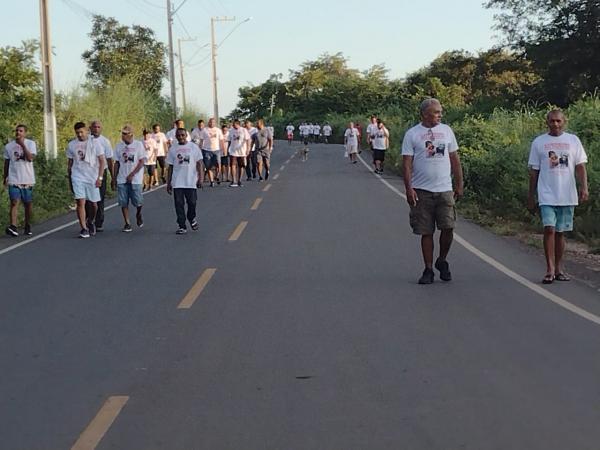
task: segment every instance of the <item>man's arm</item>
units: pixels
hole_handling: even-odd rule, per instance
[[[579,200],[583,202],[587,201],[589,198],[587,174],[585,163],[580,164],[576,165],[575,170],[577,179],[579,183]]]
[[[455,198],[458,199],[462,197],[464,189],[463,186],[463,172],[461,163],[459,155],[457,151],[450,153],[450,157],[451,169],[453,177]]]
[[[170,194],[172,193],[172,177],[173,165],[171,164],[169,164],[167,172],[167,193]]]
[[[418,199],[417,193],[412,187],[412,175],[413,163],[414,155],[403,155],[403,178],[405,186],[405,190],[408,204],[411,206],[416,206]]]
[[[134,176],[144,167],[144,163],[145,159],[139,159],[136,166],[134,168],[127,177],[126,179],[127,183],[131,183],[133,179]]]
[[[120,165],[119,161],[115,161],[113,165],[113,168],[111,176],[111,187],[113,191],[116,189],[117,183],[117,179],[120,167]]]
[[[100,187],[102,183],[101,177],[102,179],[104,171],[104,170],[106,166],[106,160],[104,155],[98,155],[98,159],[99,165],[98,170],[98,174],[96,182],[96,187]]]
[[[25,140],[17,140],[17,142],[21,147],[23,150],[23,154],[25,158],[28,162],[32,162],[34,159],[35,155],[29,151],[29,150],[25,144]]]
[[[72,172],[73,160],[69,158],[70,159],[67,159],[68,164],[67,171],[69,182],[69,186],[72,193],[73,191],[72,180],[71,175],[72,177]]]
[[[202,160],[198,160],[196,163],[196,169],[198,176],[197,182],[196,184],[197,188],[201,188],[203,187],[204,175],[203,164]]]
[[[535,196],[537,189],[538,182],[539,176],[539,170],[531,168],[529,170],[529,183],[528,198],[527,207],[530,212],[534,212],[536,208],[536,201]]]
[[[5,159],[4,161],[3,176],[3,182],[4,186],[6,186],[8,177],[10,160],[9,159]]]

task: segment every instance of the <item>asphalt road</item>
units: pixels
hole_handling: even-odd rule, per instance
[[[233,190],[224,185],[198,193],[200,231],[177,237],[173,201],[162,188],[145,196],[145,227],[125,235],[117,208],[107,213],[106,232],[88,240],[78,240],[75,225],[0,255],[0,448],[10,450],[106,449],[175,450],[206,449],[460,449],[597,450],[600,446],[600,326],[600,293],[577,280],[541,288],[544,261],[462,220],[456,232],[493,261],[494,266],[457,243],[449,257],[455,281],[424,286],[415,283],[422,270],[418,240],[409,230],[407,205],[390,187],[400,189],[400,180],[386,174],[384,183],[361,164],[349,165],[340,146],[313,145],[307,162],[292,158],[295,147],[279,141],[275,149],[271,181]],[[186,296],[192,307],[177,308]],[[0,249],[16,242],[2,239]],[[239,239],[230,240],[237,228]]]

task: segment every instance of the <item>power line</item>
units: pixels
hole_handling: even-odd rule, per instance
[[[76,14],[89,20],[90,20],[97,14],[84,7],[73,0],[62,0],[63,3]]]
[[[177,12],[176,14],[175,14],[181,27],[186,34],[188,39],[193,39],[191,35],[183,23],[182,19],[181,18]]]
[[[149,6],[154,7],[158,9],[165,10],[166,8],[166,7],[158,5],[155,4],[147,0],[142,0],[142,2]]]

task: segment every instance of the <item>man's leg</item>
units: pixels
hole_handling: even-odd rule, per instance
[[[555,232],[554,247],[555,255],[554,262],[554,266],[555,274],[565,274],[562,266],[562,259],[564,254],[566,242],[563,232]]]
[[[24,204],[25,225],[25,227],[31,226],[31,220],[33,212],[33,202],[30,201],[22,204]]]
[[[257,174],[257,168],[258,162],[257,157],[257,153],[258,152],[254,151],[252,152],[251,152],[252,172],[252,178],[256,178]]]
[[[95,217],[94,208],[92,205],[94,202],[87,200],[85,202],[86,228],[88,228],[95,223]]]
[[[185,200],[187,204],[187,218],[191,225],[196,217],[197,190],[195,189],[185,189]]]
[[[129,214],[128,207],[122,207],[121,210],[125,225],[129,225]]]
[[[88,229],[87,221],[86,221],[88,205],[86,204],[88,203],[85,198],[80,199],[76,199],[76,205],[77,203],[76,211],[79,222],[81,229]],[[91,210],[91,204],[90,207]]]
[[[97,213],[95,217],[95,222],[96,228],[102,229],[104,220],[104,203],[107,186],[107,172],[105,169],[104,173],[102,183],[100,187],[100,200],[97,204]]]
[[[449,252],[451,245],[453,241],[453,229],[445,229],[441,231],[439,240],[440,248],[439,260],[445,261]]]
[[[10,225],[17,226],[18,214],[18,208],[19,200],[17,199],[11,199],[10,204]]]
[[[173,191],[175,210],[177,218],[177,222],[180,228],[186,229],[186,218],[184,205],[185,201],[185,196],[184,191],[186,190],[179,188],[174,188]]]
[[[433,261],[434,245],[433,234],[421,235],[421,244],[422,254],[425,266],[428,270],[433,268]]]
[[[554,276],[555,272],[556,251],[555,247],[556,237],[555,228],[547,225],[544,229],[544,235],[543,239],[545,256],[547,265],[546,274],[548,276]]]
[[[269,177],[270,169],[270,154],[268,157],[264,157],[263,160],[263,161],[265,168],[265,179],[266,181]]]

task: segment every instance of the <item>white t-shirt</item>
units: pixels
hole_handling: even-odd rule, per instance
[[[376,123],[370,123],[368,124],[366,132],[368,137],[370,137],[370,139],[374,139],[375,138],[375,134],[378,128]]]
[[[66,154],[68,159],[73,161],[71,172],[71,177],[72,181],[94,184],[98,177],[98,166],[92,167],[89,163],[85,161],[85,154],[88,140],[80,141],[77,139],[71,140],[68,144]],[[96,141],[92,139],[92,144],[97,158],[104,155],[104,150]]]
[[[250,141],[247,141],[250,148],[246,148],[247,153],[251,152],[251,151],[255,150],[254,146],[255,148],[254,136],[258,131],[259,130],[255,127],[251,127],[248,129],[247,127],[246,129],[250,137]]]
[[[323,132],[324,136],[331,136],[332,130],[331,126],[327,125],[326,124],[323,128]]]
[[[196,188],[198,180],[197,162],[202,161],[202,153],[197,145],[193,142],[189,142],[183,145],[176,142],[170,147],[166,160],[168,164],[172,166],[172,173],[171,184],[173,188]]]
[[[197,127],[196,127],[192,130],[191,137],[191,141],[197,144],[198,145],[200,145],[200,141],[201,139],[200,135],[203,129],[204,131],[205,127],[204,127],[201,129]]]
[[[250,135],[246,129],[242,127],[236,129],[232,127],[229,132],[228,141],[230,143],[229,148],[229,155],[237,157],[242,157],[246,156],[246,142],[250,139]]]
[[[146,161],[146,151],[144,145],[141,141],[134,140],[130,145],[122,141],[118,143],[115,149],[116,158],[115,159],[119,164],[119,170],[117,176],[117,184],[125,184],[127,176],[130,174],[137,165],[140,160]],[[143,184],[143,167],[134,176],[130,184]]]
[[[565,132],[559,136],[553,136],[546,134],[538,136],[532,143],[528,164],[532,169],[539,170],[539,175],[537,188],[538,196],[539,205],[562,206],[578,205],[578,196],[575,177],[575,166],[587,162],[587,156],[578,136]]]
[[[358,130],[355,128],[347,128],[344,134],[346,141],[347,145],[353,146],[357,146],[358,144]]]
[[[159,132],[157,133],[153,133],[152,135],[153,139],[157,142],[158,146],[157,157],[164,157],[165,155],[165,142],[168,146],[168,141],[166,136],[163,132]]]
[[[375,136],[372,140],[372,146],[374,150],[387,150],[387,138],[389,138],[389,132],[384,126],[383,128],[375,130],[374,135]]]
[[[114,158],[114,155],[112,146],[109,140],[109,139],[102,135],[101,135],[97,137],[92,136],[93,139],[98,142],[99,145],[103,148],[105,157],[106,159],[110,159]]]
[[[313,128],[313,134],[315,135],[319,135],[320,133],[321,128],[320,125],[314,125]]]
[[[292,125],[288,125],[286,128],[286,132],[289,134],[293,134],[293,133],[295,129],[296,128]]]
[[[6,144],[4,152],[4,159],[9,161],[8,184],[21,185],[35,185],[35,179],[33,163],[24,158],[23,149],[14,140]],[[37,151],[35,142],[25,138],[25,145],[29,152],[36,156]]]
[[[200,133],[201,149],[207,151],[211,151],[216,152],[221,150],[221,142],[224,138],[221,129],[217,127],[210,128],[206,126]]]
[[[145,165],[156,165],[156,160],[159,143],[153,138],[149,136],[143,143],[145,148],[146,158]]]
[[[454,133],[448,125],[440,124],[430,129],[419,124],[406,131],[402,146],[402,155],[413,156],[412,188],[421,189],[432,192],[447,192],[452,190],[451,168],[449,154],[458,150],[458,145]]]

